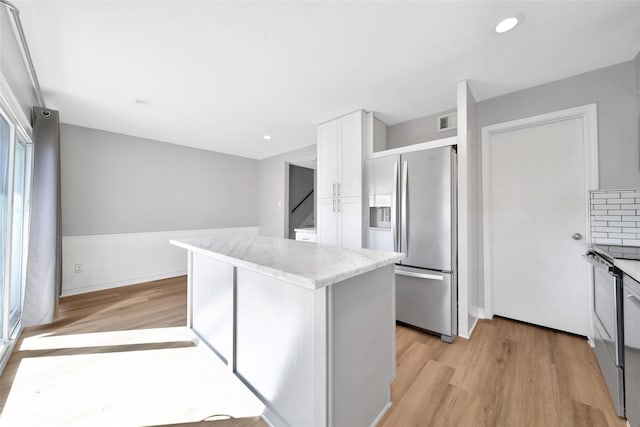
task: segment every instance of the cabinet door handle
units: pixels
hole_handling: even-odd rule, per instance
[[[336,183],[334,183],[332,184],[333,188],[333,193],[332,193],[335,198],[336,194]]]
[[[333,212],[336,212],[336,200],[334,197],[332,200],[333,209],[332,207]]]
[[[337,199],[337,212],[340,212],[340,199]]]
[[[340,187],[340,183],[337,183],[337,195],[340,196],[341,192]]]

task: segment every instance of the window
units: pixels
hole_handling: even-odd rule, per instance
[[[11,128],[9,122],[0,114],[0,274],[0,298],[4,300],[5,291],[6,267],[5,258],[6,260],[6,243],[8,235],[8,217],[9,173],[9,155],[11,139]],[[5,347],[5,318],[4,301],[0,302],[0,333],[0,340],[3,350]]]
[[[24,299],[29,221],[29,204],[31,181],[32,147],[30,139],[17,120],[12,120],[8,109],[4,110],[0,102],[0,298],[0,361],[5,362],[11,348],[20,331]]]

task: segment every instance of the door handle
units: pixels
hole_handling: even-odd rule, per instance
[[[332,211],[335,212],[336,212],[336,200],[334,197],[332,200]]]
[[[574,240],[579,241],[577,240],[582,240],[583,237],[581,233],[577,233],[577,232],[575,233],[570,237]]]
[[[336,183],[333,183],[332,186],[333,186],[332,190],[333,190],[332,194],[335,198],[336,194]]]
[[[444,280],[444,277],[439,275],[430,274],[413,272],[411,271],[400,270],[396,270],[394,274],[405,276],[424,279],[439,280],[441,281]]]
[[[403,163],[402,180],[402,191],[401,196],[402,200],[401,213],[402,217],[401,226],[401,245],[400,250],[404,252],[406,257],[409,257],[408,250],[408,243],[407,222],[408,218],[407,207],[407,202],[408,194],[407,196],[408,166],[408,162],[406,159]]]
[[[340,194],[341,189],[340,191],[340,186],[341,186],[339,182],[337,184],[337,195],[340,196],[341,192]]]
[[[337,202],[337,212],[340,212],[340,200],[338,197]]]
[[[638,299],[635,295],[631,294],[627,294],[627,298],[639,308],[640,308],[640,299]]]
[[[393,188],[391,204],[391,219],[393,246],[393,250],[397,252],[398,250],[397,222],[397,199],[398,177],[398,162],[394,162],[393,175]]]

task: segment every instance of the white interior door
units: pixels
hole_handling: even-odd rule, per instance
[[[575,232],[587,237],[587,202],[589,157],[585,137],[584,116],[544,122],[525,127],[488,134],[483,147],[483,155],[485,206],[485,255],[490,303],[494,314],[581,335],[588,335],[590,290],[587,265],[581,257],[585,249],[585,240],[574,240]]]

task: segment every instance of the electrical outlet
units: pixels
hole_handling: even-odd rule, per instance
[[[84,268],[83,264],[75,264],[74,268],[74,272],[77,273],[82,273],[84,272]]]

